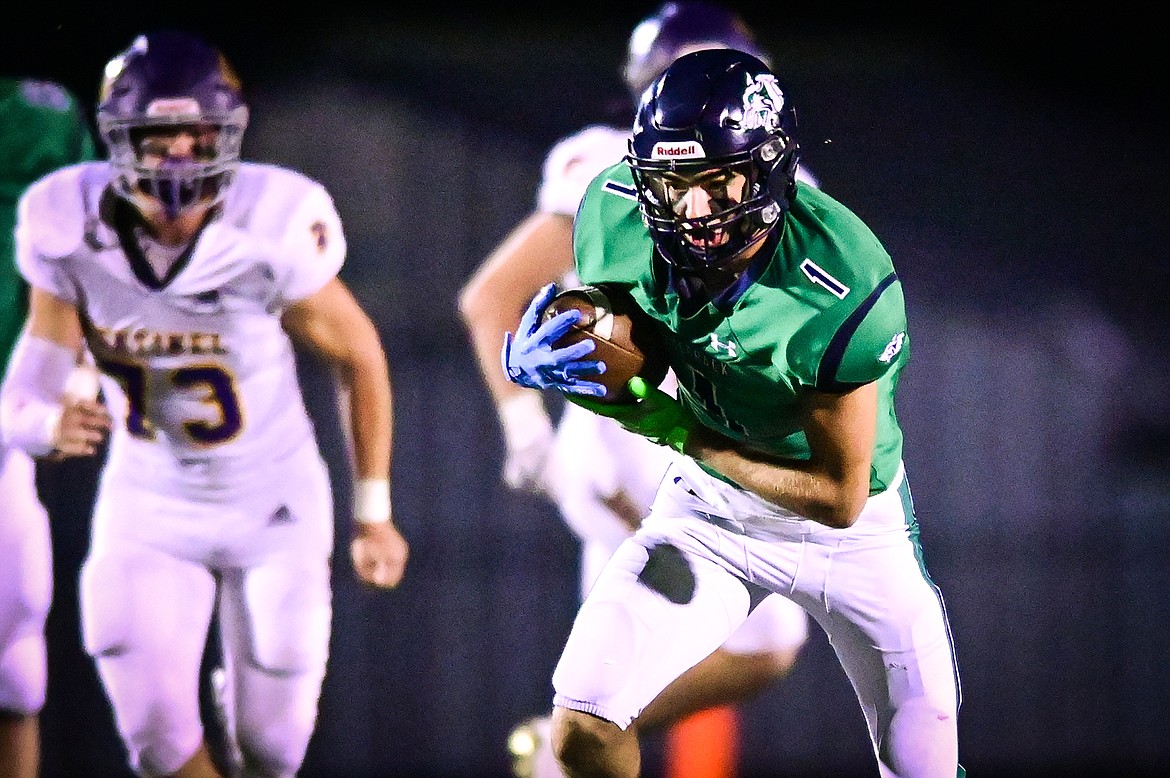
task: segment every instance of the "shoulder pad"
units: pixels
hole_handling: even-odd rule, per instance
[[[34,247],[41,257],[62,257],[74,254],[83,242],[87,223],[96,215],[97,201],[108,179],[103,172],[102,163],[83,163],[62,168],[43,177],[29,187],[21,199],[18,226],[22,242]]]

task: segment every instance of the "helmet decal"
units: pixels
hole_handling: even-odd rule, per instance
[[[698,141],[690,140],[686,141],[661,141],[655,144],[651,153],[651,159],[688,159],[705,157],[706,153],[703,147]]]
[[[781,112],[785,104],[784,94],[773,74],[758,74],[753,77],[743,95],[743,118],[741,123],[742,129],[754,129],[761,128],[769,132],[775,131],[781,127]]]

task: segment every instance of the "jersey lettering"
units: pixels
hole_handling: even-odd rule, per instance
[[[689,390],[690,394],[699,400],[706,411],[712,418],[727,428],[741,434],[745,433],[744,427],[727,416],[726,412],[719,404],[716,388],[712,382],[699,372],[688,366],[676,372],[680,383]]]
[[[233,377],[221,366],[208,364],[181,367],[169,372],[168,379],[171,387],[180,390],[204,391],[200,402],[212,406],[214,420],[193,419],[183,422],[182,427],[191,442],[203,446],[213,446],[228,442],[237,436],[244,427],[242,408]],[[98,359],[99,367],[120,385],[127,399],[125,425],[129,434],[140,439],[154,440],[157,427],[150,421],[149,406],[154,400],[150,395],[147,369],[139,364],[107,358]]]

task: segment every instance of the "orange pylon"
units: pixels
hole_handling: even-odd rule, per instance
[[[719,706],[695,713],[672,726],[667,732],[665,753],[666,765],[666,778],[735,778],[737,774],[739,743],[739,719],[737,710],[732,706]]]

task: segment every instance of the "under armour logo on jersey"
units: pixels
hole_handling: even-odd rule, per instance
[[[311,225],[310,230],[315,239],[316,246],[318,253],[324,253],[329,243],[329,237],[326,224],[322,221],[316,221]]]
[[[844,299],[851,289],[807,257],[801,264],[800,268],[804,273],[814,284],[822,286],[839,299]]]
[[[737,343],[729,337],[728,341],[720,341],[719,337],[717,333],[710,333],[710,348],[717,353],[721,352],[725,352],[730,359],[735,359],[737,356]]]
[[[878,358],[880,362],[888,364],[901,352],[907,334],[903,331],[896,334],[886,346],[882,353]]]
[[[743,94],[743,118],[741,124],[744,129],[762,128],[771,133],[781,126],[780,113],[784,106],[785,97],[774,76],[770,74],[761,74],[754,77]]]

